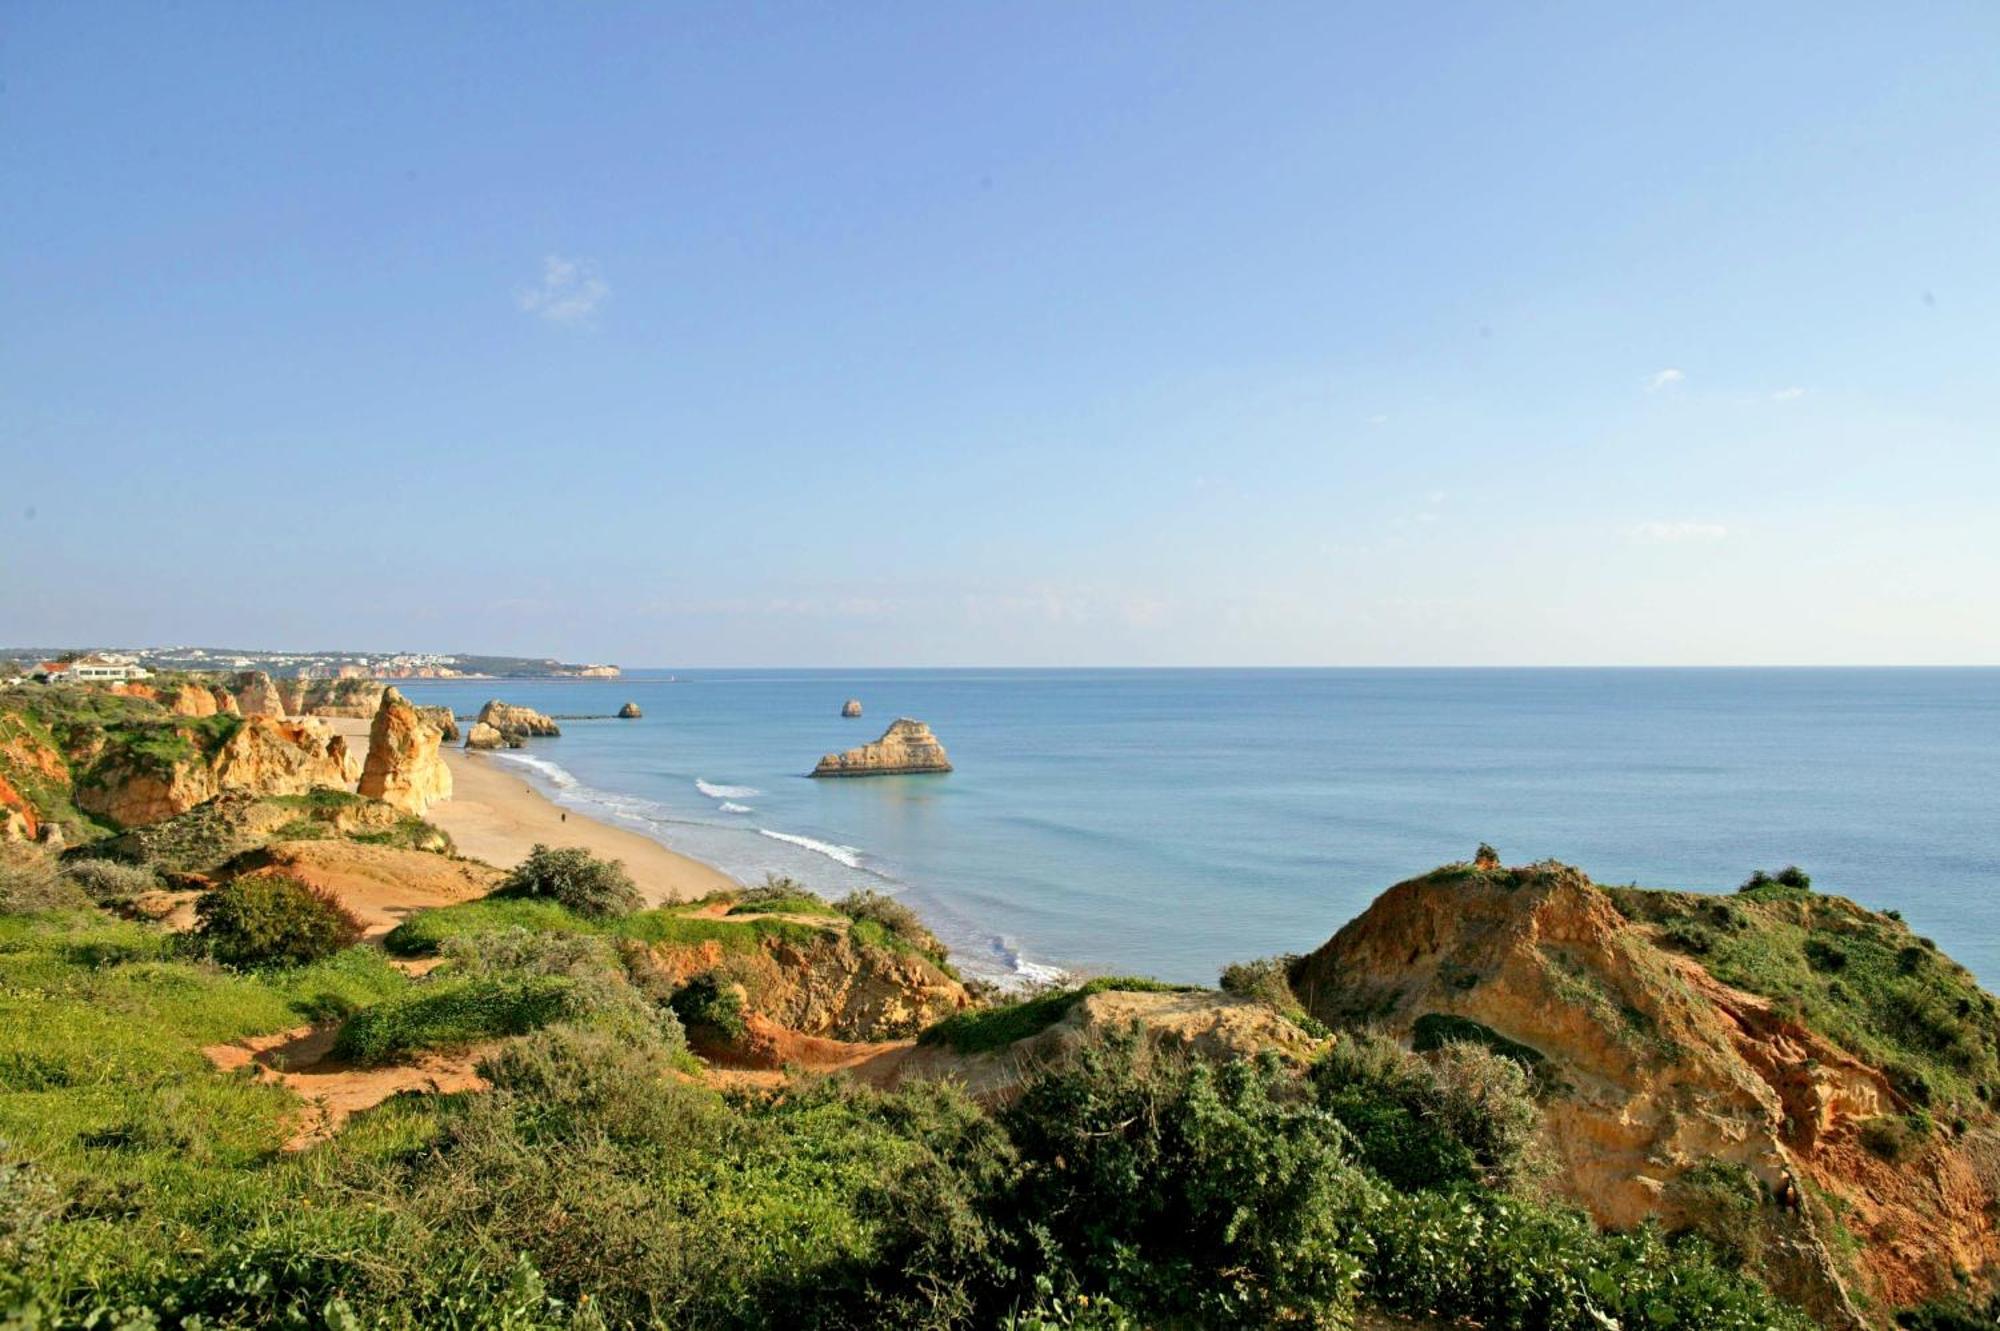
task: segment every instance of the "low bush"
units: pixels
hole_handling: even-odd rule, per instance
[[[519,1035],[581,1014],[585,1006],[578,993],[578,981],[565,976],[486,977],[437,978],[412,988],[407,994],[375,1004],[354,1015],[342,1026],[334,1046],[335,1055],[363,1065],[390,1062],[424,1050],[461,1048],[500,1036]]]
[[[128,864],[105,858],[86,858],[66,863],[62,872],[95,903],[102,906],[117,906],[127,904],[142,895],[159,889],[161,884],[158,874],[149,866]]]
[[[670,1000],[671,1008],[685,1029],[727,1041],[739,1040],[746,1033],[744,997],[740,986],[723,972],[709,971],[693,978],[680,988]]]
[[[197,936],[214,959],[226,965],[241,967],[301,965],[326,958],[358,941],[364,931],[361,922],[329,893],[300,879],[280,874],[253,874],[238,877],[203,894],[196,902]]]
[[[1858,1140],[1870,1152],[1891,1163],[1899,1162],[1916,1151],[1930,1135],[1931,1123],[1927,1115],[1918,1111],[1907,1116],[1885,1115],[1870,1119],[1863,1123],[1858,1132]]]
[[[792,878],[768,874],[764,883],[729,894],[729,914],[780,913],[833,916],[839,913],[822,898]]]
[[[91,904],[78,886],[59,872],[54,858],[39,847],[0,842],[0,914],[29,914],[43,911],[85,909]]]
[[[873,924],[879,926],[887,945],[916,951],[936,963],[945,963],[949,952],[923,924],[912,908],[894,898],[872,890],[863,889],[852,892],[833,903],[834,909],[858,925]]]
[[[1763,1214],[1769,1198],[1756,1176],[1740,1164],[1712,1161],[1688,1169],[1666,1185],[1665,1196],[1681,1217],[1680,1231],[1698,1236],[1723,1263],[1733,1269],[1755,1268],[1763,1249]]]
[[[538,843],[521,864],[509,873],[492,895],[504,898],[538,898],[550,900],[584,917],[604,918],[631,914],[643,905],[643,899],[620,862],[601,860],[580,848],[552,849]]]
[[[1310,1076],[1320,1103],[1353,1133],[1363,1161],[1401,1189],[1445,1188],[1472,1181],[1503,1190],[1527,1185],[1544,1169],[1537,1142],[1537,1117],[1527,1075],[1517,1063],[1476,1044],[1449,1042],[1427,1057],[1411,1053],[1386,1038],[1359,1031],[1344,1038],[1314,1065]]]

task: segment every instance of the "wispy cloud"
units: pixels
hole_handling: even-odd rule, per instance
[[[1719,523],[1686,520],[1676,521],[1655,520],[1640,523],[1630,529],[1629,534],[1633,540],[1648,544],[1711,542],[1720,541],[1728,536],[1728,527]]]
[[[1648,392],[1658,392],[1669,387],[1683,383],[1686,379],[1685,371],[1672,367],[1659,370],[1647,379],[1646,388]]]
[[[1378,413],[1368,417],[1368,424],[1378,426],[1386,424],[1390,419],[1389,415],[1382,413]]]
[[[1774,401],[1791,401],[1799,399],[1806,395],[1806,391],[1803,387],[1791,386],[1773,392],[1771,396]]]
[[[545,258],[540,283],[518,292],[518,304],[523,311],[558,324],[576,324],[586,321],[611,292],[592,260],[550,255]]]

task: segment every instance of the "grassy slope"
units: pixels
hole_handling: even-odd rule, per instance
[[[1770,999],[1815,1030],[1885,1072],[1905,1097],[1936,1110],[1970,1112],[2000,1097],[2000,1008],[1965,969],[1913,934],[1900,920],[1867,910],[1846,899],[1777,885],[1725,897],[1619,888],[1606,889],[1627,918],[1658,925],[1660,943],[1696,956],[1719,980]]]
[[[764,939],[777,936],[806,946],[835,932],[787,920],[693,917],[682,907],[641,911],[629,916],[602,919],[580,916],[551,901],[491,897],[418,913],[392,931],[384,942],[391,952],[405,956],[433,956],[452,938],[471,938],[516,927],[539,933],[580,934],[634,939],[651,944],[697,944],[715,940],[727,951],[748,952],[759,949]]]

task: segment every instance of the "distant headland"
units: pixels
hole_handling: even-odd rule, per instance
[[[623,673],[617,664],[569,663],[555,659],[462,653],[251,650],[181,646],[164,647],[82,648],[73,645],[65,648],[0,647],[0,677],[49,675],[81,663],[93,678],[145,678],[145,672],[260,670],[274,677],[337,679],[617,678]]]

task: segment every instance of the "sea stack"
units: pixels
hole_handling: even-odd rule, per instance
[[[952,768],[944,749],[925,723],[909,718],[899,718],[891,724],[879,740],[838,754],[828,754],[820,760],[811,775],[815,777],[846,777],[950,772]]]
[[[843,718],[859,718],[863,715],[862,703],[857,699],[849,699],[844,702],[840,713]]]
[[[635,702],[628,701],[621,706],[617,713],[618,719],[640,719],[643,713]]]
[[[482,708],[477,720],[492,726],[510,739],[520,737],[558,737],[562,731],[552,718],[530,708],[507,704],[499,700],[490,700]]]
[[[368,752],[358,788],[359,793],[421,816],[431,804],[450,799],[452,791],[451,773],[438,754],[442,733],[394,688],[387,688],[372,724]]]

